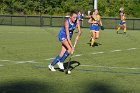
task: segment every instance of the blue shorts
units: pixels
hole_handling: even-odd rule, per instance
[[[126,24],[126,22],[122,22],[121,20],[120,25],[122,25]]]
[[[66,34],[62,33],[59,33],[58,37],[60,42],[61,42],[67,39],[67,38]],[[70,41],[72,39],[72,35],[74,34],[70,34]]]
[[[96,25],[91,25],[90,27],[90,31],[91,30],[99,31],[100,30],[100,26]]]

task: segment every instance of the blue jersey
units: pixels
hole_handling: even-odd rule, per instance
[[[72,39],[73,32],[75,29],[77,25],[77,20],[73,23],[71,23],[71,19],[69,18],[67,19],[69,28],[68,27],[69,31],[70,39]],[[63,26],[60,31],[59,34],[59,41],[61,42],[67,39],[65,26]]]
[[[78,15],[77,18],[79,20],[81,20],[81,15]]]

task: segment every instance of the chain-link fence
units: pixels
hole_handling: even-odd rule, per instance
[[[0,25],[4,25],[19,26],[44,26],[59,27],[64,25],[65,17],[60,16],[62,17],[48,16],[21,16],[5,15],[0,15]],[[106,30],[107,29],[116,29],[120,22],[120,19],[118,18],[102,18],[103,24]],[[127,19],[127,29],[136,30],[140,30],[140,18],[130,18],[132,19]],[[86,18],[84,18],[82,22],[81,20],[81,27],[85,28],[89,28],[90,24],[88,23],[88,19]]]

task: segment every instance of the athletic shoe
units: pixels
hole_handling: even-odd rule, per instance
[[[62,62],[59,62],[57,63],[59,68],[62,70],[64,70],[64,67]]]
[[[53,67],[51,64],[49,65],[48,66],[51,71],[57,71],[54,69],[54,65]]]

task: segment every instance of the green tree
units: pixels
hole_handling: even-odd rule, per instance
[[[43,15],[66,15],[72,10],[83,11],[81,12],[86,13],[88,10],[93,11],[93,0],[0,0],[0,14],[15,14],[38,15],[41,13]],[[98,0],[98,7],[100,14],[104,17],[118,17],[119,13],[119,8],[124,6],[127,17],[140,17],[140,0]]]

